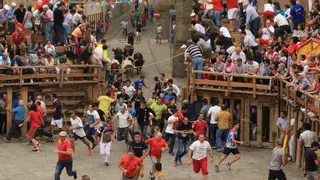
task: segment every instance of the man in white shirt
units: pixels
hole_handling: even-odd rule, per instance
[[[205,136],[202,134],[199,135],[199,140],[196,141],[190,146],[188,154],[189,160],[189,165],[193,164],[193,169],[195,173],[199,173],[201,169],[201,171],[203,175],[203,180],[207,180],[208,171],[207,167],[208,157],[208,153],[210,156],[210,160],[212,164],[213,162],[213,157],[212,150],[209,143],[206,141],[205,140]]]
[[[127,36],[127,31],[128,21],[125,20],[120,23],[123,31],[123,35]]]
[[[242,63],[245,63],[246,61],[246,57],[245,53],[242,52],[240,47],[236,47],[236,52],[233,52],[231,56],[231,58],[232,62],[236,62],[236,60],[240,58],[242,61]]]
[[[126,86],[123,87],[124,90],[125,88],[125,93],[129,95],[129,97],[132,97],[136,90],[131,84],[131,81],[129,80],[126,81]]]
[[[227,38],[232,38],[230,33],[228,29],[226,27],[222,26],[220,28],[220,35],[222,35]]]
[[[201,25],[195,21],[193,19],[191,22],[191,29],[193,27],[198,31],[204,34],[206,33],[205,30],[205,28]]]
[[[254,50],[258,49],[258,45],[255,41],[255,36],[251,36],[246,34],[246,31],[241,31],[241,33],[240,33],[242,37],[243,39],[244,37],[243,44],[244,42],[244,46],[242,50],[243,51],[249,50],[249,48],[253,49]]]
[[[185,61],[187,60],[186,55],[187,46],[186,45],[182,45],[180,49],[182,49],[180,50],[184,53],[184,57]]]
[[[316,133],[313,131],[311,131],[311,124],[307,123],[304,123],[303,126],[304,132],[303,132],[300,134],[299,143],[301,146],[303,145],[305,151],[309,148],[311,148],[311,144],[314,142],[318,142],[318,139]]]
[[[254,62],[253,58],[251,58],[247,59],[246,67],[247,71],[247,73],[250,75],[256,75],[259,69],[259,65],[255,60]]]
[[[122,107],[121,105],[120,110],[114,117],[114,120],[116,120],[117,128],[117,140],[120,141],[125,140],[126,143],[128,143],[130,139],[129,140],[128,134],[129,136],[129,129],[132,129],[133,124],[134,126],[134,121],[131,115],[126,109],[123,105]]]
[[[178,112],[175,110],[173,110],[172,115],[168,118],[167,125],[165,132],[165,142],[166,140],[167,144],[170,139],[169,148],[169,153],[170,155],[174,155],[175,153],[173,151],[175,142],[175,138],[174,127],[176,123],[177,123],[179,119],[178,116]]]
[[[81,119],[77,116],[75,112],[72,112],[70,117],[71,127],[68,129],[73,132],[73,137],[71,141],[72,142],[73,150],[74,151],[75,151],[75,147],[74,140],[80,139],[88,148],[88,150],[89,156],[92,152],[92,150],[90,145],[88,141],[85,139],[86,135],[86,134],[83,128],[83,124]]]
[[[278,37],[282,37],[286,34],[284,33],[288,33],[290,32],[290,28],[289,23],[285,17],[280,13],[278,14],[274,17],[274,22],[277,27],[275,30],[275,36]]]
[[[275,30],[273,26],[271,25],[271,21],[268,19],[265,24],[264,26],[264,22],[259,32],[260,33],[262,33],[262,37],[257,39],[256,41],[259,42],[260,45],[266,44],[270,45],[272,42],[273,37]]]
[[[207,114],[207,117],[210,117],[209,130],[209,141],[212,148],[215,148],[216,142],[216,133],[218,129],[218,121],[215,120],[216,114],[221,111],[221,107],[219,105],[218,107],[219,101],[217,98],[215,98],[213,104],[215,106],[210,107]]]
[[[169,79],[167,83],[168,83],[168,87],[165,89],[163,90],[166,91],[168,90],[171,85],[173,89],[173,93],[175,93],[178,100],[180,97],[180,91],[179,87],[175,84],[173,84],[173,80],[171,79]]]
[[[92,148],[93,150],[96,145],[94,139],[92,135],[94,135],[97,129],[101,127],[102,125],[99,114],[95,109],[94,111],[94,104],[89,104],[87,112],[87,116],[88,120],[86,124],[86,136],[89,141],[93,144]]]

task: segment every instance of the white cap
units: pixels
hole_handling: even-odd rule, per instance
[[[50,7],[48,5],[44,5],[43,8],[44,9],[48,9]]]
[[[11,6],[14,7],[16,6],[16,3],[14,2],[12,2]]]
[[[193,11],[190,15],[190,17],[192,17],[196,16],[196,15]]]
[[[61,131],[59,134],[59,136],[65,137],[66,135],[67,137],[67,132],[65,131]]]
[[[182,45],[180,49],[183,49],[188,47],[186,45]]]
[[[10,7],[8,5],[4,5],[4,9],[9,10],[10,10]]]

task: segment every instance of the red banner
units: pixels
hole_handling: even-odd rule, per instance
[[[50,0],[37,0],[36,3],[35,10],[36,10],[45,5],[49,3]]]

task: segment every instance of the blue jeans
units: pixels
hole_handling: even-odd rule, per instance
[[[214,16],[216,26],[221,26],[222,22],[221,24],[221,17],[224,11],[222,10],[220,11],[215,11]]]
[[[180,161],[182,157],[188,153],[190,144],[188,139],[186,140],[178,138],[178,148],[175,158],[174,162],[175,161],[176,163],[179,159]]]
[[[203,61],[204,61],[202,57],[194,57],[196,58],[192,58],[193,71],[194,70],[198,70],[202,71],[203,69]],[[197,79],[201,79],[201,73],[197,73],[196,78]]]
[[[53,28],[54,22],[46,22],[45,25],[45,39],[46,41],[50,40],[52,43],[53,32]]]
[[[210,121],[209,123],[209,142],[211,146],[215,146],[216,144],[216,136],[218,128],[218,124],[210,124]]]
[[[23,123],[23,120],[21,121],[14,120],[12,125],[10,129],[8,134],[7,139],[10,141],[12,137],[14,134],[15,133],[17,133],[18,137],[22,137],[21,131],[21,127],[20,129],[19,124]]]
[[[227,139],[229,131],[229,129],[218,129],[216,134],[217,148],[219,149],[223,148],[222,141],[225,141]]]
[[[72,26],[63,24],[64,32],[64,43],[66,41],[67,37],[68,34],[71,33],[71,27]]]
[[[258,17],[256,18],[250,22],[250,30],[253,34],[255,37],[255,38],[259,38],[259,33],[258,35],[260,24],[260,17]]]
[[[68,160],[60,160],[60,159],[58,160],[55,172],[55,180],[60,180],[60,176],[63,169],[66,168],[66,169],[68,176],[74,176],[74,178],[77,174],[77,172],[76,171],[72,171],[72,158]]]

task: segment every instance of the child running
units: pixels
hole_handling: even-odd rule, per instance
[[[240,123],[238,122],[234,122],[233,125],[233,127],[229,133],[227,139],[226,146],[224,149],[223,154],[224,154],[220,159],[218,163],[215,167],[216,167],[216,172],[220,172],[219,169],[220,164],[227,158],[230,153],[231,153],[236,156],[236,158],[230,162],[227,162],[226,165],[229,170],[231,170],[231,165],[240,159],[240,154],[237,144],[244,144],[243,141],[236,141],[238,133],[237,129],[238,130],[240,126]]]

